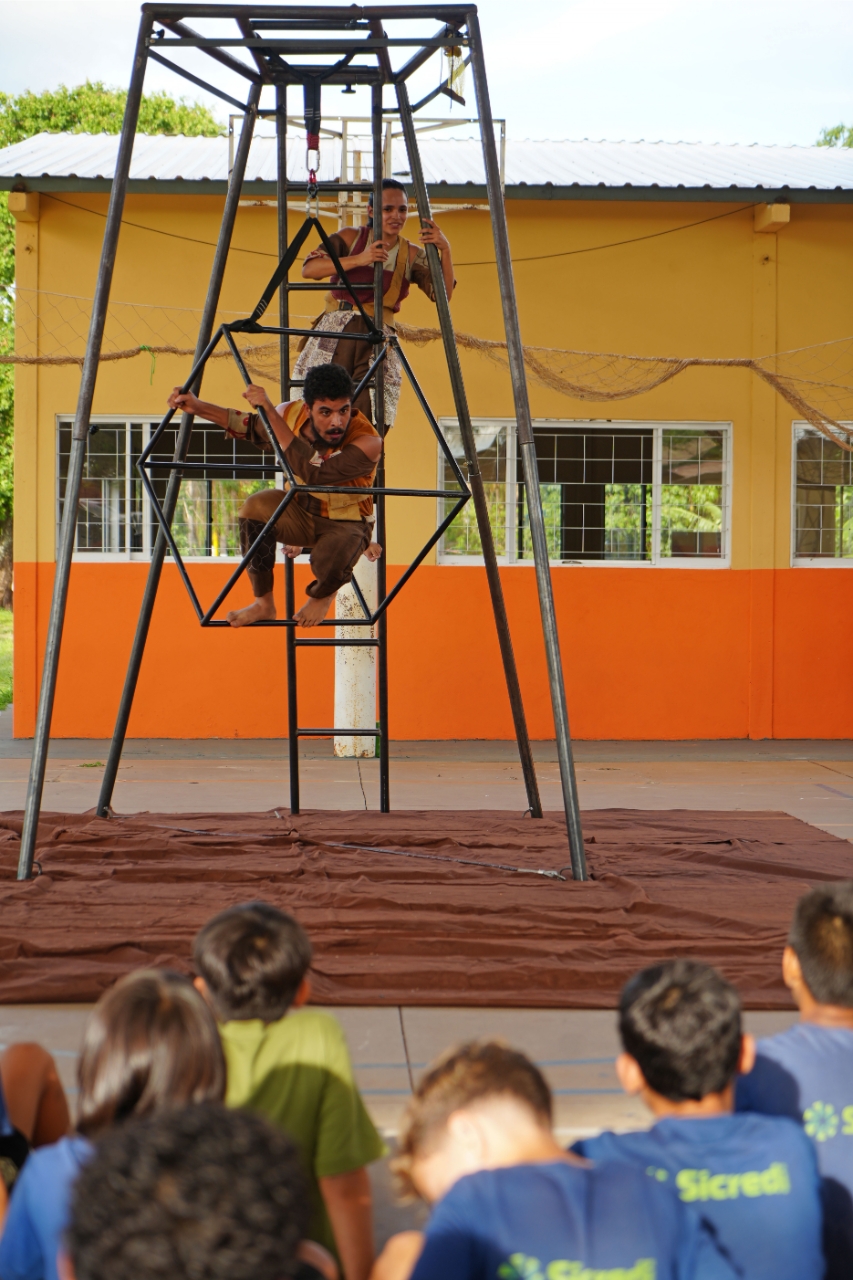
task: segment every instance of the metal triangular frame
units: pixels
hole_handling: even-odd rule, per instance
[[[258,411],[278,464],[193,462],[154,458],[155,448],[176,414],[172,409],[162,418],[136,465],[140,477],[200,624],[205,627],[229,627],[228,621],[214,617],[245,571],[261,541],[304,485],[294,474],[263,407]],[[181,480],[187,473],[206,479],[217,474],[285,477],[288,486],[285,495],[207,610],[200,602],[166,514],[153,486],[151,471],[165,471]],[[392,346],[456,480],[457,489],[416,489],[381,486],[358,488],[361,495],[446,499],[459,494],[456,502],[395,584],[371,613],[355,577],[351,582],[363,612],[363,619],[346,619],[346,626],[373,627],[472,496],[471,492],[396,336],[384,334],[365,310],[318,218],[309,215],[291,242],[250,316],[220,325],[180,389],[185,392],[194,386],[220,343],[224,339],[246,386],[252,382],[233,335],[243,333],[275,335],[284,338],[315,335],[311,329],[263,325],[259,322],[275,292],[280,287],[312,229],[316,229],[340,277],[340,288],[346,291],[368,327],[367,334],[350,334],[349,338],[371,343],[380,350],[355,390],[354,397],[374,381],[374,375],[386,359],[388,349]],[[311,494],[352,493],[352,487],[310,484]],[[262,627],[293,627],[298,624],[292,617],[251,624]],[[342,625],[332,617],[317,624],[322,628]]]

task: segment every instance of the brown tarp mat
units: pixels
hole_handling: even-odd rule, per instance
[[[37,855],[43,873],[28,883],[15,882],[22,814],[0,814],[0,1002],[90,1001],[121,974],[144,964],[189,969],[192,937],[210,916],[232,903],[262,898],[294,913],[308,930],[315,945],[314,998],[318,1003],[612,1007],[626,978],[644,964],[684,955],[716,964],[737,986],[749,1008],[790,1008],[779,974],[781,951],[795,900],[815,882],[853,878],[852,845],[782,813],[608,810],[587,811],[583,817],[591,881],[581,885],[471,865],[332,847],[328,842],[351,843],[530,868],[559,869],[569,862],[564,827],[555,815],[538,821],[498,812],[309,812],[293,819],[285,809],[266,814],[135,815],[106,821],[90,815],[42,814]]]

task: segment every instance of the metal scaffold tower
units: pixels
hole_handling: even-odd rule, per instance
[[[375,427],[385,437],[384,368],[392,348],[454,475],[456,490],[388,488],[382,455],[373,486],[358,493],[375,497],[377,540],[385,545],[385,498],[452,498],[435,532],[389,591],[383,555],[378,562],[378,604],[372,610],[353,579],[363,618],[347,618],[346,627],[364,627],[363,637],[296,634],[293,563],[285,560],[285,617],[253,625],[285,628],[291,811],[299,812],[299,738],[304,736],[373,734],[373,727],[307,727],[298,725],[297,649],[313,646],[374,646],[378,655],[378,725],[381,811],[390,810],[387,633],[388,607],[465,504],[473,501],[530,813],[541,819],[542,809],[473,427],[437,247],[428,243],[426,250],[467,472],[461,471],[397,338],[368,314],[346,275],[318,215],[319,197],[372,192],[375,210],[382,209],[383,158],[388,149],[388,120],[400,122],[420,223],[432,216],[417,140],[416,113],[451,86],[443,86],[412,104],[408,80],[434,56],[451,49],[472,68],[527,501],[573,878],[587,877],[541,495],[516,302],[499,164],[476,7],[437,4],[331,7],[254,4],[143,4],[107,219],[72,439],[17,878],[32,875],[80,493],[98,367],[146,67],[151,59],[230,104],[244,116],[236,147],[193,365],[181,389],[198,394],[208,359],[224,343],[247,385],[251,379],[236,339],[241,334],[275,335],[279,338],[281,395],[286,401],[297,382],[291,377],[289,339],[314,332],[290,325],[290,296],[293,291],[326,289],[328,285],[289,278],[298,253],[313,231],[318,235],[368,332],[351,336],[372,345],[370,368],[358,388],[372,387]],[[248,550],[212,603],[202,605],[171,530],[183,479],[225,475],[283,476],[289,485],[263,532],[273,526],[297,492],[298,482],[263,410],[260,415],[276,461],[270,464],[189,460],[194,417],[182,413],[171,458],[156,454],[175,413],[171,411],[161,421],[136,464],[159,525],[98,805],[98,814],[108,816],[166,553],[171,553],[202,628],[230,625],[216,614],[245,569],[263,533]],[[248,317],[216,326],[216,315],[256,121],[262,116],[275,119],[277,139],[278,266],[252,313]],[[303,181],[295,182],[287,172],[288,89],[302,89],[309,156],[319,148],[322,89],[367,86],[371,96],[372,180],[319,181],[310,162]],[[172,60],[198,50],[246,84],[245,103]],[[288,240],[288,196],[306,197],[306,218],[292,240]],[[383,315],[383,265],[375,263],[374,317]],[[278,325],[262,323],[276,292],[279,300]],[[311,493],[352,492],[312,483]],[[261,106],[265,87],[274,92],[275,106]],[[153,475],[169,476],[158,495]],[[327,618],[320,626],[334,629],[337,620]]]

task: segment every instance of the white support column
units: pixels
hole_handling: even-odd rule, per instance
[[[336,727],[361,727],[376,726],[376,648],[372,646],[345,646],[335,649],[335,686],[334,723]],[[374,757],[376,753],[376,738],[372,735],[361,737],[334,737],[334,752],[337,757]],[[355,567],[354,576],[372,613],[377,606],[377,565],[362,556]],[[338,592],[335,615],[339,618],[360,618],[365,615],[351,586],[345,586]],[[375,629],[362,626],[338,626],[336,630],[336,639],[355,639],[375,636]]]

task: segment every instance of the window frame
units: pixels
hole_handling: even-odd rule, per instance
[[[132,428],[141,428],[144,448],[161,419],[148,414],[101,413],[90,415],[90,423],[98,426],[111,427],[124,426],[126,471],[125,478],[125,521],[130,507],[131,486],[136,478],[133,455],[131,450]],[[153,528],[155,521],[149,496],[143,487],[141,496],[143,545],[142,551],[131,551],[129,545],[130,539],[126,536],[127,549],[121,552],[105,551],[73,550],[73,561],[81,563],[150,563],[156,534]],[[59,543],[61,519],[60,479],[60,429],[74,426],[75,414],[56,414],[54,479],[55,487],[56,547]],[[182,554],[182,560],[189,564],[239,564],[241,555],[202,556]],[[308,562],[309,556],[303,555],[296,558],[296,563]],[[173,563],[172,556],[167,552],[166,563]],[[276,486],[283,487],[283,478]]]
[[[643,428],[653,430],[652,483],[652,557],[647,559],[548,560],[552,567],[664,569],[689,569],[717,570],[731,568],[732,520],[733,427],[732,421],[585,419],[535,418],[532,422],[533,428],[582,427],[601,430]],[[723,502],[722,553],[720,557],[702,556],[661,556],[659,551],[661,530],[662,434],[665,429],[721,431],[723,438]],[[499,426],[507,428],[506,481],[508,496],[505,506],[506,546],[513,549],[506,555],[498,555],[497,560],[500,566],[530,568],[534,566],[533,558],[518,559],[514,552],[515,532],[517,445],[517,422],[515,418],[478,416],[471,420],[477,425]],[[438,544],[436,562],[442,566],[458,565],[462,566],[483,565],[482,555],[474,556],[447,555],[443,551],[443,537]],[[444,484],[443,456],[437,448],[438,489]],[[458,417],[445,416],[438,418],[439,426],[458,428]],[[442,499],[437,499],[437,521],[442,518]]]
[[[797,530],[797,442],[803,435],[810,434],[817,436],[823,435],[805,420],[793,420],[791,435],[791,495],[790,518],[790,564],[792,568],[805,569],[853,569],[853,557],[838,557],[820,556],[816,557],[800,556],[796,553]],[[844,421],[842,425],[853,429],[853,423]]]

